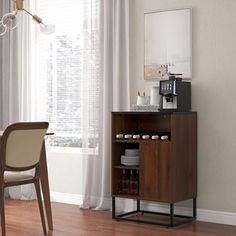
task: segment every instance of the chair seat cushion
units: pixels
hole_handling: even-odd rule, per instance
[[[16,172],[6,171],[4,174],[4,182],[7,183],[12,182],[16,182],[20,181],[29,180],[33,178],[35,176],[21,172]]]

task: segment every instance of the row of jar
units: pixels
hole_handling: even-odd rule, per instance
[[[167,141],[170,140],[170,135],[168,133],[152,132],[143,132],[139,131],[141,132],[131,132],[117,133],[116,135],[116,139],[132,139],[137,140],[141,139],[146,140],[150,139],[153,140],[157,140],[159,139],[163,141]]]

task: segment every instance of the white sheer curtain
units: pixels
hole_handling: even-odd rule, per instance
[[[32,11],[47,19],[47,18],[56,24],[56,33],[48,38],[37,33],[37,27],[31,19],[24,14],[18,25],[18,29],[0,38],[1,42],[2,69],[1,74],[1,124],[3,129],[10,123],[21,120],[27,120],[44,119],[49,120],[52,129],[58,134],[63,133],[59,138],[63,140],[71,134],[63,131],[72,130],[81,135],[82,145],[79,140],[75,145],[82,146],[81,150],[84,157],[84,198],[83,207],[95,207],[99,209],[110,209],[110,203],[110,188],[111,177],[110,172],[110,146],[111,110],[129,110],[129,15],[129,0],[100,0],[56,1],[36,0],[34,1],[24,1],[26,9],[32,9],[28,4],[36,4],[36,9]],[[23,186],[12,190],[11,197],[23,199],[30,199],[34,197],[32,188]],[[3,7],[1,15],[9,11],[8,1],[0,0]],[[74,137],[65,144],[68,145],[78,137]],[[68,10],[72,3],[74,11]],[[59,50],[61,44],[64,51]],[[94,141],[91,145],[91,136]],[[67,39],[69,44],[65,43]]]
[[[72,126],[75,133],[81,135],[81,143],[77,143],[84,159],[83,175],[84,179],[84,198],[82,207],[94,207],[98,209],[110,209],[110,187],[111,177],[110,163],[111,145],[110,141],[111,115],[111,110],[129,110],[129,104],[129,0],[81,0],[59,1],[54,5],[55,0],[50,1],[42,0],[38,3],[39,16],[51,10],[50,17],[54,18],[56,25],[56,32],[52,37],[46,39],[39,35],[37,45],[38,71],[36,75],[40,96],[45,98],[38,101],[36,108],[39,117],[49,119],[52,128],[61,140],[66,139],[66,135],[73,135]],[[70,105],[76,101],[74,97],[78,98],[75,111]],[[98,140],[93,142],[91,148],[91,139],[98,136]],[[60,140],[51,144],[61,145]],[[70,145],[69,140],[66,145]]]
[[[5,35],[0,37],[1,69],[0,73],[1,77],[0,86],[1,97],[0,108],[1,130],[5,129],[11,123],[22,121],[29,121],[30,117],[29,106],[31,101],[29,96],[30,90],[28,89],[30,85],[30,60],[31,62],[29,46],[31,39],[31,34],[30,19],[19,12],[18,16],[19,20],[18,28],[12,31],[8,31]],[[20,199],[33,199],[36,197],[33,185],[23,185],[9,188],[9,193],[11,198]],[[4,14],[9,12],[14,9],[12,1],[0,0],[0,17]],[[26,0],[25,6],[29,9],[29,5]]]
[[[100,0],[101,5],[100,20],[100,26],[101,40],[100,44],[101,50],[101,61],[102,73],[100,79],[100,97],[99,104],[100,108],[99,117],[99,152],[98,157],[87,156],[84,160],[84,173],[85,177],[84,182],[84,198],[82,208],[88,208],[93,207],[104,210],[111,208],[110,196],[111,196],[111,142],[111,110],[129,110],[130,106],[129,87],[129,7],[129,0]]]

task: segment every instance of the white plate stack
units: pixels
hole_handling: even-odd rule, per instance
[[[125,155],[121,155],[121,164],[129,166],[133,166],[134,164],[134,166],[139,165],[139,149],[125,149]]]

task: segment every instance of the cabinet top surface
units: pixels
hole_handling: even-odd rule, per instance
[[[158,112],[148,112],[132,111],[112,111],[112,114],[121,114],[122,116],[122,114],[126,115],[124,114],[131,115],[172,115],[172,114],[176,115],[181,114],[179,115],[188,114],[195,114],[198,112],[162,112],[164,111]]]

